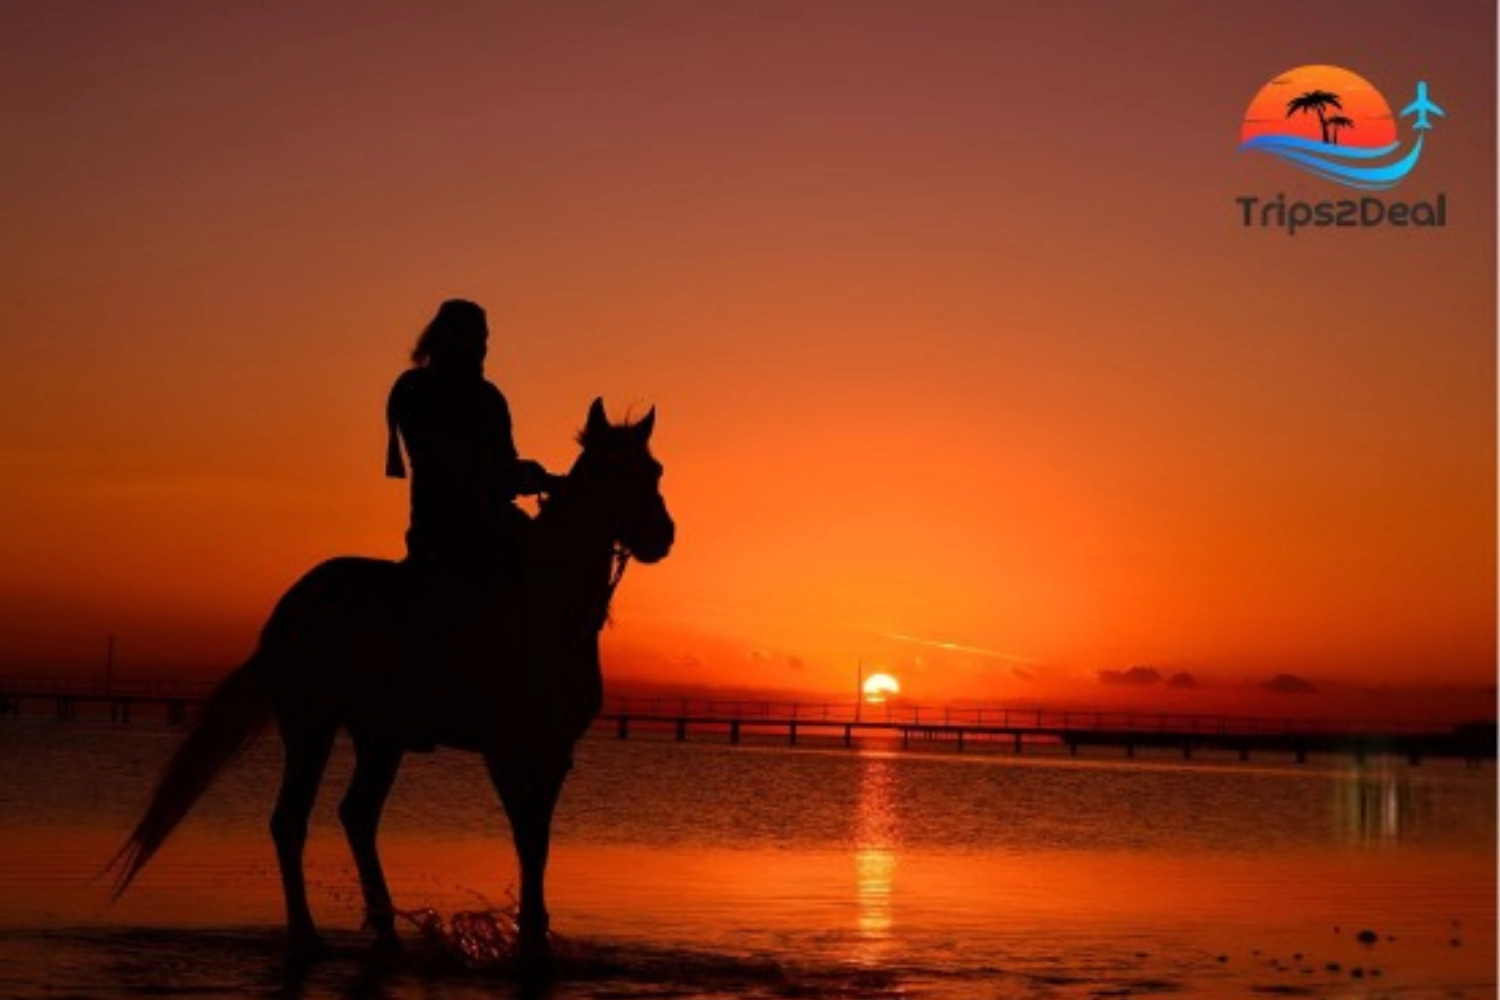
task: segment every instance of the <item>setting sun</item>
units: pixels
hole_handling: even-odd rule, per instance
[[[863,693],[866,701],[872,703],[884,703],[890,696],[900,692],[900,684],[892,675],[884,673],[876,673],[867,678],[863,685]]]

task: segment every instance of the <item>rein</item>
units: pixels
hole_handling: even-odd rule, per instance
[[[611,604],[616,590],[622,579],[631,557],[629,549],[617,541],[614,545],[612,560],[612,568],[609,581],[606,587],[597,629],[601,631],[608,624]]]

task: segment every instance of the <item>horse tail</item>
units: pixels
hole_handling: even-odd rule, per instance
[[[258,656],[253,656],[215,688],[206,705],[203,714],[168,762],[145,814],[106,869],[116,873],[111,896],[118,900],[225,766],[242,754],[270,719],[273,709],[272,698],[261,682]]]

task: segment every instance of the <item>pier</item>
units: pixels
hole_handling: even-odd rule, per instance
[[[21,718],[25,715],[42,714],[60,721],[101,720],[118,723],[153,721],[182,726],[206,701],[217,683],[201,681],[138,679],[95,679],[72,677],[21,676],[0,676],[0,720]]]
[[[608,697],[592,735],[689,741],[854,747],[857,742],[877,740],[909,749],[1076,755],[1086,751],[1109,752],[1133,759],[1138,753],[1242,760],[1273,758],[1305,763],[1311,755],[1344,755],[1359,760],[1375,756],[1400,757],[1415,765],[1430,757],[1459,758],[1473,765],[1496,758],[1496,729],[1492,722],[1447,728],[1416,723],[1365,723],[1220,715],[989,707],[928,707],[898,703],[869,704],[758,700]],[[144,722],[180,726],[194,719],[216,684],[203,681],[0,676],[0,720],[42,717],[64,722],[93,721],[121,724]]]
[[[1139,751],[1169,752],[1186,760],[1208,755],[1240,759],[1271,756],[1305,763],[1310,755],[1399,756],[1416,765],[1428,757],[1460,758],[1471,764],[1496,757],[1496,731],[1493,723],[1446,728],[1415,723],[1355,724],[1335,721],[1192,714],[1004,708],[929,707],[901,704],[808,703],[781,701],[729,701],[663,698],[610,698],[595,726],[608,726],[620,740],[644,733],[685,742],[692,738],[739,744],[750,739],[796,745],[810,741],[852,747],[859,738],[898,742],[903,749],[998,750],[1011,753],[1046,752],[1076,756],[1087,748],[1106,748],[1133,759]]]

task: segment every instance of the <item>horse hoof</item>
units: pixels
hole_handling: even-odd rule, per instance
[[[554,980],[556,971],[553,954],[548,939],[543,935],[540,939],[522,939],[517,955],[519,978],[526,986],[538,986],[548,984]]]
[[[551,985],[556,980],[556,969],[551,955],[548,953],[542,956],[521,957],[517,977],[523,990],[523,994],[528,996]]]
[[[288,937],[288,955],[293,962],[304,963],[312,961],[321,955],[325,950],[323,939],[315,929],[310,927],[290,929]]]
[[[393,955],[399,953],[402,947],[401,939],[393,927],[377,929],[372,944],[372,951],[378,955]]]

